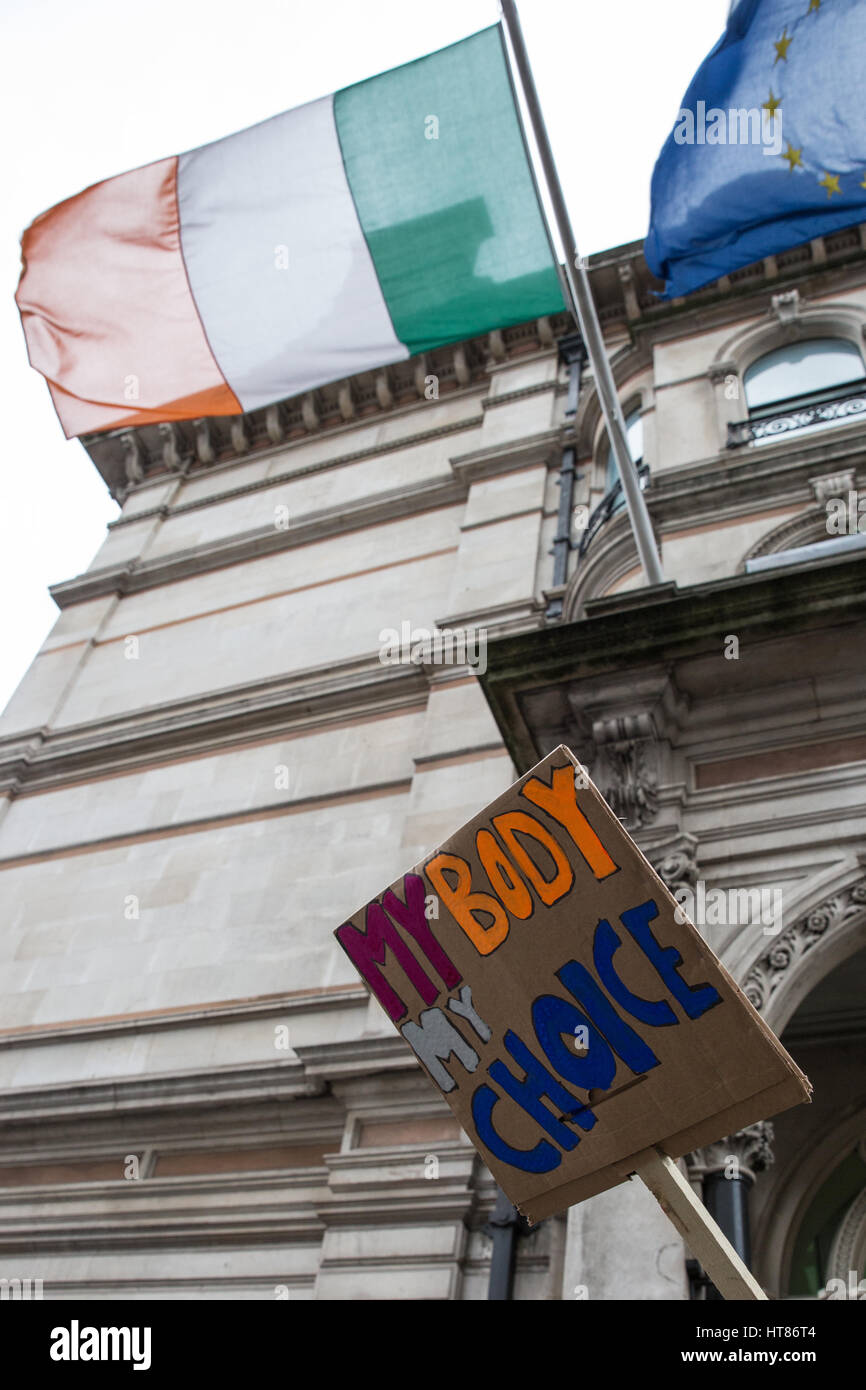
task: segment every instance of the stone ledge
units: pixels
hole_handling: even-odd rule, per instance
[[[324,1081],[307,1076],[302,1062],[283,1062],[152,1075],[39,1087],[6,1089],[0,1093],[0,1110],[5,1124],[75,1118],[77,1122],[102,1116],[205,1107],[232,1102],[248,1104],[277,1097],[287,1100],[320,1096],[325,1093]]]
[[[345,1007],[366,1006],[370,996],[364,986],[349,986],[303,992],[296,994],[278,994],[254,999],[217,1002],[208,1005],[104,1019],[73,1020],[56,1024],[34,1025],[19,1029],[0,1029],[0,1050],[65,1043],[87,1043],[125,1035],[179,1030],[194,1027],[283,1017],[288,1013],[328,1011]]]

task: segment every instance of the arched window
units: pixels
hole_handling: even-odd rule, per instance
[[[632,459],[636,467],[641,464],[643,457],[643,421],[639,406],[625,416],[626,435]],[[609,494],[619,480],[619,474],[614,456],[608,445],[608,455],[605,494]],[[617,510],[626,503],[621,491],[612,508],[612,512]]]
[[[749,438],[757,443],[794,430],[802,432],[815,430],[866,412],[866,402],[849,399],[866,390],[866,370],[861,352],[855,343],[845,339],[824,338],[790,344],[765,354],[746,369],[743,378],[746,402],[749,410]]]
[[[798,1231],[792,1257],[788,1294],[794,1298],[816,1297],[832,1277],[838,1277],[839,1271],[832,1267],[831,1255],[839,1227],[858,1195],[866,1189],[866,1163],[858,1151],[853,1151],[835,1170],[822,1186],[805,1212]],[[845,1283],[852,1275],[855,1286],[864,1277],[866,1266],[852,1271],[845,1270],[841,1277]]]

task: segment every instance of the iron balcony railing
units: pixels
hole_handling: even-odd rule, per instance
[[[866,390],[862,390],[819,403],[792,407],[759,417],[728,423],[727,448],[735,448],[754,442],[828,422],[843,420],[866,414]]]
[[[622,497],[622,481],[618,479],[614,485],[591,515],[581,538],[578,548],[578,560],[582,559],[588,549],[593,538],[609,519],[615,510]],[[649,466],[645,464],[640,464],[637,469],[641,487],[645,489],[649,473]]]

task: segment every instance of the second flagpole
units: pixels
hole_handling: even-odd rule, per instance
[[[593,372],[612,452],[617,466],[634,538],[647,583],[654,586],[665,581],[646,504],[628,445],[624,420],[585,266],[579,256],[527,54],[515,0],[500,0],[503,17],[514,58],[565,257],[565,270],[574,313],[581,331]]]

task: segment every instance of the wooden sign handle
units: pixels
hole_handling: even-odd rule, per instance
[[[698,1259],[723,1298],[734,1300],[767,1300],[767,1296],[720,1228],[699,1199],[673,1159],[659,1147],[644,1151],[635,1170],[686,1242],[694,1257]]]

